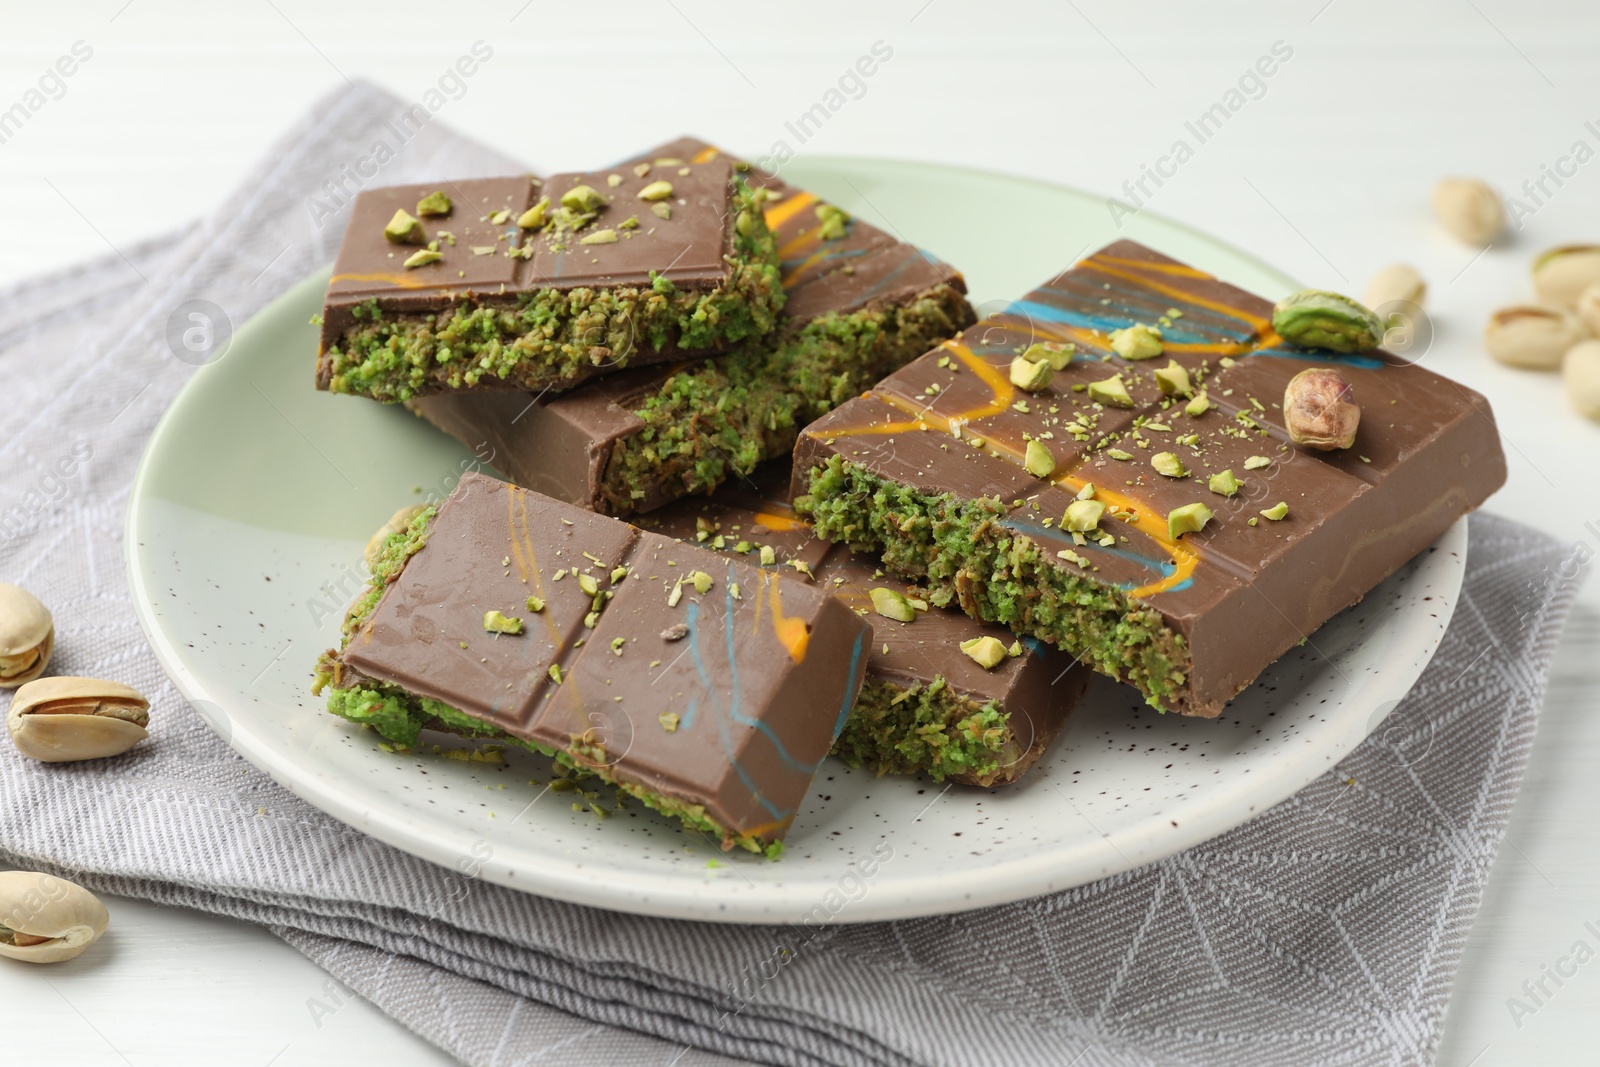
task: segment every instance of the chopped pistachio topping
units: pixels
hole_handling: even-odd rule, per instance
[[[585,184],[578,184],[560,196],[560,204],[570,211],[584,213],[598,211],[606,202],[604,196],[593,188]]]
[[[1069,343],[1039,342],[1031,344],[1022,354],[1022,358],[1031,362],[1046,364],[1053,371],[1060,371],[1070,364],[1076,347]]]
[[[1203,529],[1214,515],[1203,503],[1196,502],[1178,507],[1168,513],[1168,532],[1171,539],[1176,540],[1184,534],[1198,532]]]
[[[1156,369],[1153,374],[1162,394],[1166,396],[1189,396],[1193,389],[1187,369],[1173,360],[1164,368]]]
[[[542,612],[545,606],[544,600],[536,596],[529,596],[526,601],[526,607],[528,611],[535,613]]]
[[[613,653],[620,656],[626,642],[626,638],[622,637],[616,637],[611,642],[610,646]]]
[[[680,721],[680,717],[677,713],[668,711],[662,713],[658,716],[658,720],[663,729],[669,733],[675,733],[679,727]]]
[[[1218,473],[1211,476],[1208,481],[1208,487],[1212,492],[1229,497],[1236,495],[1242,485],[1230,469]]]
[[[703,571],[696,570],[687,576],[687,580],[691,582],[698,593],[705,594],[712,588],[714,580],[711,575]]]
[[[1075,496],[1075,500],[1091,500],[1095,498],[1096,492],[1093,483],[1086,483]]]
[[[665,202],[656,202],[651,205],[651,210],[654,215],[664,220],[670,220],[672,216],[671,206]]]
[[[1068,505],[1062,523],[1069,532],[1087,532],[1097,528],[1107,508],[1102,502],[1090,499],[1079,499]]]
[[[1288,515],[1289,509],[1286,502],[1280,502],[1270,508],[1261,511],[1260,514],[1267,519],[1274,521],[1279,521],[1283,519]]]
[[[769,545],[762,545],[759,549],[758,557],[760,565],[772,565],[776,563],[776,557],[775,550]]]
[[[384,229],[385,238],[391,243],[420,245],[426,242],[425,234],[421,221],[399,208]]]
[[[1053,370],[1048,362],[1033,362],[1019,355],[1011,361],[1009,368],[1009,379],[1012,384],[1028,392],[1039,392],[1048,386],[1053,376]]]
[[[593,610],[585,615],[583,622],[584,627],[588,629],[593,629],[599,621],[599,610]]]
[[[422,198],[417,205],[417,215],[423,217],[441,217],[449,215],[453,209],[453,204],[450,198],[441,191],[435,191]]]
[[[960,650],[986,669],[992,669],[1007,657],[1006,646],[993,636],[984,636],[960,642]]]
[[[820,224],[818,230],[819,237],[824,240],[836,240],[845,236],[851,217],[848,213],[834,205],[824,203],[816,207],[815,214]]]
[[[551,663],[548,669],[548,674],[552,681],[557,685],[562,684],[563,678],[560,665],[556,663]]]
[[[491,610],[483,615],[483,627],[486,632],[515,635],[522,633],[523,625],[521,618],[508,617],[497,610]]]
[[[615,585],[628,576],[630,570],[625,566],[618,566],[611,571],[609,577],[611,584]]]
[[[1021,656],[1023,652],[1023,647],[1020,640],[1014,640],[1007,650],[1007,654],[1009,658],[1016,658]]]
[[[440,252],[430,249],[421,249],[411,255],[402,264],[407,270],[439,262],[443,257]]]
[[[618,234],[612,229],[602,229],[580,238],[579,243],[583,245],[596,245],[617,243],[619,239]]]
[[[1159,356],[1163,351],[1161,330],[1157,327],[1141,324],[1135,325],[1113,331],[1109,336],[1110,346],[1116,354],[1127,360],[1142,360]]]
[[[1055,460],[1050,451],[1037,440],[1030,440],[1027,445],[1024,460],[1024,466],[1028,473],[1039,478],[1047,478],[1054,470],[1056,465]]]
[[[905,596],[891,589],[883,587],[874,587],[869,593],[875,612],[884,617],[905,623],[914,622],[916,610]]]
[[[538,202],[526,210],[517,220],[518,228],[532,230],[542,228],[546,223],[550,202],[548,197],[542,197]]]
[[[586,573],[579,573],[577,577],[579,586],[584,594],[592,597],[596,595],[598,591],[598,584],[596,580],[593,576]]]
[[[673,186],[669,181],[658,180],[645,185],[637,194],[639,199],[650,202],[664,201],[673,194]]]
[[[1122,461],[1128,461],[1133,459],[1132,454],[1120,449],[1114,448],[1106,449],[1106,453],[1111,459]]]
[[[1135,405],[1120,374],[1104,380],[1088,383],[1087,394],[1090,399],[1109,406],[1130,408]]]
[[[1202,392],[1191,400],[1185,407],[1185,413],[1196,418],[1211,409],[1212,405],[1206,393]]]
[[[676,607],[681,600],[682,596],[682,591],[683,579],[680,578],[673,586],[668,598],[667,603],[669,607]]]
[[[1270,465],[1272,461],[1268,456],[1256,455],[1247,458],[1244,463],[1245,470],[1254,470],[1266,467]]]
[[[1188,476],[1188,472],[1177,455],[1169,451],[1155,454],[1151,459],[1151,464],[1158,473],[1171,478],[1183,478]]]

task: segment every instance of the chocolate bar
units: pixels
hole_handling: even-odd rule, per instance
[[[1504,482],[1505,465],[1490,407],[1481,395],[1382,350],[1342,355],[1290,345],[1275,334],[1270,303],[1138,244],[1122,240],[1093,254],[973,330],[929,353],[804,430],[795,450],[796,506],[825,538],[883,554],[886,566],[929,587],[930,599],[1062,647],[1096,670],[1135,685],[1156,708],[1212,717],[1274,660],[1424,549]],[[1289,379],[1312,367],[1332,368],[1348,383],[1362,412],[1353,447],[1329,452],[1297,447],[1287,434],[1281,407]]]
[[[685,498],[640,519],[641,526],[716,550],[764,559],[808,573],[818,588],[831,592],[872,626],[864,686],[832,751],[852,766],[865,765],[881,773],[924,773],[935,779],[986,787],[1014,782],[1033,767],[1060,731],[1083,694],[1089,674],[1066,653],[1031,638],[1021,640],[1003,627],[976,621],[953,609],[928,608],[925,592],[888,578],[876,564],[817,538],[789,505],[787,463],[767,464],[749,481],[727,486],[708,497]],[[1009,651],[990,668],[963,651],[964,644],[987,637]]]
[[[749,186],[726,160],[666,167],[649,165],[588,174],[494,178],[367,190],[358,195],[327,292],[317,372],[318,388],[397,403],[430,393],[504,389],[559,391],[622,368],[703,356],[769,333],[784,302],[774,242]]]
[[[475,450],[520,485],[618,517],[643,512],[687,494],[709,491],[728,478],[748,473],[765,459],[789,454],[799,428],[973,321],[962,276],[930,255],[781,182],[748,169],[748,180],[766,193],[765,220],[776,235],[787,301],[782,325],[775,336],[746,343],[739,351],[688,366],[654,367],[605,377],[580,390],[560,395],[439,395],[422,398],[413,409]],[[671,169],[684,159],[703,166],[721,158],[718,150],[700,141],[673,142],[641,158],[659,169]]]
[[[729,846],[774,853],[860,691],[871,629],[842,603],[803,582],[740,558],[720,555],[531,493],[472,472],[442,505],[424,510],[387,538],[372,562],[374,582],[350,609],[343,648],[323,654],[315,688],[331,687],[328,710],[408,747],[428,728],[505,740],[545,754],[579,774],[594,775]]]

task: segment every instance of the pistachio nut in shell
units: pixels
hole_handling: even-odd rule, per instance
[[[1569,400],[1575,409],[1587,418],[1600,421],[1600,340],[1586,340],[1576,345],[1566,353],[1562,368],[1564,382]]]
[[[74,883],[39,872],[0,871],[0,956],[31,963],[52,963],[70,960],[80,954],[103,934],[110,922],[106,909],[94,895]]]
[[[1531,305],[1505,307],[1492,314],[1485,328],[1484,343],[1491,356],[1507,365],[1532,369],[1553,370],[1559,368],[1566,352],[1586,336],[1581,324],[1574,315],[1561,309]]]
[[[43,674],[53,653],[54,637],[53,620],[47,608],[27,591],[17,586],[0,583],[0,688],[13,688],[33,680]]]
[[[1309,289],[1290,294],[1275,305],[1272,322],[1273,328],[1284,340],[1301,346],[1345,353],[1361,352],[1375,348],[1381,343],[1383,328],[1376,315],[1369,309],[1353,299],[1334,292]]]
[[[1297,374],[1286,386],[1283,404],[1284,425],[1291,439],[1297,445],[1322,451],[1332,451],[1351,447],[1356,435],[1361,413],[1350,384],[1336,371],[1326,368],[1311,368]]]
[[[1575,311],[1581,323],[1592,336],[1600,337],[1600,284],[1588,286],[1579,296]]]
[[[1590,287],[1600,283],[1600,246],[1588,245],[1575,245],[1551,249],[1537,258],[1532,266],[1532,277],[1535,290],[1540,301],[1552,306],[1570,309],[1577,307],[1581,294]]]
[[[1426,284],[1419,272],[1407,264],[1395,263],[1380,269],[1370,281],[1366,293],[1365,304],[1377,315],[1385,330],[1383,344],[1392,350],[1407,348],[1416,333],[1417,320],[1421,318],[1426,292]]]
[[[75,677],[53,677],[37,680],[21,687],[13,698],[6,722],[14,744],[23,755],[45,762],[65,762],[100,758],[122,754],[147,737],[149,701],[134,689],[113,681]]]
[[[371,536],[364,549],[364,560],[370,568],[389,536],[406,530],[413,519],[425,509],[425,505],[409,505],[398,510]]]
[[[1432,204],[1438,220],[1453,236],[1466,243],[1479,246],[1490,243],[1503,229],[1505,221],[1504,203],[1487,183],[1474,178],[1446,178],[1437,183],[1432,193]]]

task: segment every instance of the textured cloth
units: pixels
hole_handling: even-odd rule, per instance
[[[54,609],[60,637],[53,672],[122,678],[154,697],[152,739],[116,761],[40,766],[0,744],[0,861],[63,873],[95,889],[262,922],[416,1032],[469,1063],[894,1065],[911,1064],[1423,1064],[1433,1058],[1454,973],[1529,753],[1553,647],[1582,567],[1548,537],[1487,514],[1472,519],[1467,584],[1436,658],[1382,730],[1309,788],[1232,832],[1163,862],[1067,892],[963,915],[806,931],[655,920],[529,897],[399,853],[306,805],[236,756],[175,693],[143,640],[130,603],[119,544],[133,469],[155,422],[192,370],[167,339],[170,311],[192,298],[215,302],[235,325],[332,257],[343,223],[341,174],[393,132],[402,103],[362,85],[327,98],[214,216],[185,233],[0,293],[0,374],[8,417],[0,486],[0,578],[35,589]],[[436,119],[397,151],[371,184],[514,170],[517,164],[448,133]]]

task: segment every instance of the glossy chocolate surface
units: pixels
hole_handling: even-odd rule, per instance
[[[714,553],[534,494],[471,472],[439,510],[428,536],[362,628],[352,635],[340,659],[359,674],[444,703],[519,737],[570,753],[616,779],[704,808],[722,827],[768,840],[782,836],[859,692],[871,629],[841,603],[804,582],[737,557]],[[491,610],[523,621],[520,634],[486,633],[483,616]],[[612,594],[587,626],[595,600],[582,589],[579,574],[594,579],[601,596]],[[703,593],[687,577],[698,569],[712,578]],[[544,602],[541,611],[528,608],[529,596]]]
[[[418,413],[480,454],[520,485],[597,511],[605,508],[601,488],[614,445],[644,429],[634,410],[678,369],[678,365],[660,364],[601,376],[574,391],[557,394],[440,393],[419,398],[413,406]],[[781,195],[765,204],[764,215],[778,242],[787,301],[779,332],[755,345],[782,345],[818,316],[908,304],[944,286],[964,295],[965,281],[949,265],[861,220],[851,219],[842,238],[826,241],[818,234],[817,198],[753,169],[742,172],[752,186],[770,189]],[[728,157],[706,142],[686,138],[662,145],[619,166],[622,173],[641,161],[669,171],[682,162],[701,166]],[[646,498],[637,510],[647,511],[680,495],[665,484]]]
[[[1481,394],[1383,351],[1346,356],[1287,345],[1271,330],[1271,303],[1131,241],[1102,249],[807,428],[795,449],[797,489],[804,492],[808,471],[834,454],[894,482],[963,499],[995,497],[1007,506],[1006,526],[1049,550],[1075,552],[1089,564],[1058,563],[1154,606],[1189,644],[1193,664],[1178,711],[1211,716],[1273,660],[1389,575],[1504,483],[1505,466],[1491,410]],[[1308,367],[1332,367],[1350,383],[1363,413],[1353,448],[1319,453],[1290,443],[1280,409],[1287,381]],[[1073,344],[1073,359],[1041,393],[1028,394],[1009,382],[1012,357],[1035,341]],[[1067,506],[1088,483],[1098,499],[1134,519],[1104,519],[1115,545],[1077,544],[1058,526]],[[1166,352],[1153,359],[1129,361],[1110,351],[1108,332],[1137,323],[1161,326]],[[1198,417],[1185,413],[1188,397],[1164,397],[1153,372],[1173,362],[1185,368],[1213,406]],[[1205,529],[1173,541],[1166,526],[1170,510],[1198,501],[1215,513]],[[1126,408],[1094,403],[1085,386],[1120,375],[1133,404]],[[1048,478],[1033,477],[1022,465],[1029,439],[1048,449],[1056,465]],[[1188,477],[1168,478],[1151,467],[1154,454],[1178,455]],[[1243,484],[1236,496],[1209,491],[1208,478],[1227,469]],[[1289,517],[1276,523],[1258,514],[1281,500]]]

